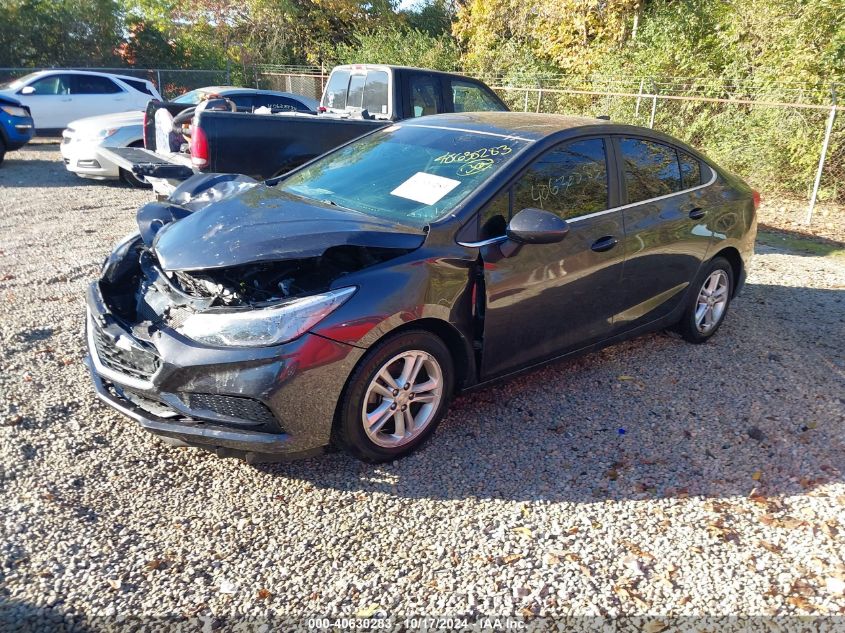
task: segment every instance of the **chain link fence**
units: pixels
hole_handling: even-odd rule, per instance
[[[778,226],[805,230],[812,224],[812,232],[844,241],[845,233],[845,107],[836,103],[838,85],[789,82],[734,82],[711,78],[593,77],[548,76],[538,80],[481,76],[513,110],[588,116],[608,116],[612,121],[654,128],[686,141],[726,168],[742,176],[762,194],[767,215],[778,218]],[[143,77],[153,82],[166,100],[199,86],[234,85],[297,93],[319,100],[328,76],[328,69],[314,66],[279,66],[257,65],[218,70],[95,68],[87,69]],[[39,69],[30,68],[0,68],[0,83]]]
[[[728,84],[702,80],[676,80],[660,82],[645,78],[572,80],[562,79],[508,84],[493,76],[486,79],[513,110],[589,116],[608,116],[612,121],[657,129],[685,141],[703,152],[723,167],[741,176],[762,194],[767,218],[771,218],[777,227],[805,231],[812,224],[812,232],[841,241],[845,235],[845,117],[842,106],[836,104],[836,86],[812,86],[787,83],[763,86]]]

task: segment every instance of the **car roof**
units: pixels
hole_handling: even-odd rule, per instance
[[[420,118],[410,119],[400,123],[406,125],[425,125],[468,130],[484,133],[523,138],[527,140],[538,140],[565,130],[607,124],[604,120],[592,118],[566,115],[492,111],[481,112],[438,114]]]
[[[202,92],[219,94],[222,96],[233,92],[237,92],[243,94],[258,94],[278,96],[282,96],[292,98],[308,100],[314,100],[306,96],[294,93],[278,91],[232,86],[207,86],[195,89]]]
[[[560,139],[572,136],[580,132],[592,134],[625,134],[645,137],[679,146],[703,158],[701,154],[680,140],[652,129],[612,122],[605,119],[557,114],[514,112],[486,111],[484,112],[454,113],[433,115],[401,121],[396,125],[427,126],[467,130],[483,133],[535,141],[553,137]]]
[[[412,72],[418,72],[435,75],[452,77],[476,83],[483,83],[478,79],[460,73],[429,69],[427,68],[386,64],[373,64],[365,63],[363,64],[346,64],[335,66],[332,71],[339,69],[350,70],[388,70],[393,71],[398,70]]]
[[[107,73],[90,70],[81,69],[66,69],[56,68],[54,69],[46,69],[33,73],[38,75],[58,73],[65,74],[82,74],[99,76],[113,78],[117,78],[123,80],[131,80],[149,82],[149,80],[143,77],[138,77],[113,73]]]

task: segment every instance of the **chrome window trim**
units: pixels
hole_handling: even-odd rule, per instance
[[[585,215],[566,220],[569,223],[585,220],[608,213],[622,210],[636,206],[651,203],[694,191],[710,186],[716,181],[717,175],[715,171],[708,164],[708,168],[711,172],[711,177],[708,182],[694,187],[652,198],[611,208],[606,210]]]
[[[662,200],[708,187],[716,181],[717,177],[717,172],[707,164],[707,168],[711,171],[711,177],[708,182],[694,187],[637,202],[619,206],[566,220],[567,223],[573,223],[601,216],[608,213],[620,211],[629,208]],[[499,236],[476,242],[458,242],[459,245],[471,248],[478,248],[503,242],[507,239],[506,235]]]

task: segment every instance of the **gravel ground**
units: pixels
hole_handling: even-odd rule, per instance
[[[0,375],[0,628],[94,616],[221,617],[411,615],[667,616],[845,614],[845,259],[760,247],[744,291],[719,334],[707,345],[693,347],[666,333],[648,336],[461,397],[424,451],[392,465],[368,466],[337,453],[290,464],[252,466],[192,449],[172,449],[96,401],[82,362],[83,292],[110,246],[134,227],[134,211],[150,193],[80,180],[64,171],[55,144],[10,154],[0,172],[0,344],[4,350]]]

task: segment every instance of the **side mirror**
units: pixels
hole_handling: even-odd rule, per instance
[[[19,92],[19,94],[24,95],[30,95],[35,93],[35,88],[32,86],[24,86]]]
[[[514,242],[528,244],[547,244],[559,242],[566,236],[569,230],[569,226],[567,222],[554,214],[540,209],[532,208],[525,208],[516,214],[509,222],[506,232],[508,238]]]

